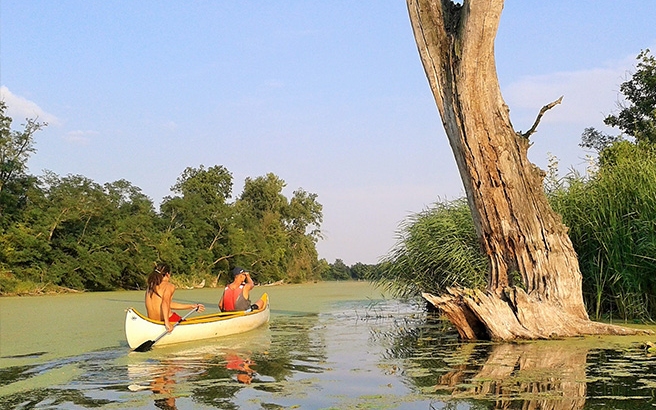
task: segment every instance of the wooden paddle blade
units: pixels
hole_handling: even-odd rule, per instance
[[[150,340],[149,340],[139,345],[136,349],[135,347],[134,351],[139,352],[143,352],[150,351],[155,342],[156,341]]]

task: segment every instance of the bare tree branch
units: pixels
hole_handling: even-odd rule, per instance
[[[532,134],[536,132],[537,128],[542,117],[545,113],[548,110],[561,103],[563,98],[563,96],[560,97],[560,98],[542,107],[533,125],[526,133],[522,134],[521,134],[524,138],[528,139]]]

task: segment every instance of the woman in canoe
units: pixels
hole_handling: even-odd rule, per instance
[[[202,313],[205,309],[203,304],[183,304],[173,301],[173,295],[175,291],[175,286],[170,282],[171,272],[168,265],[160,263],[154,269],[147,278],[147,287],[145,299],[146,310],[149,318],[155,320],[164,321],[166,329],[170,332],[173,328],[173,323],[180,321],[181,317],[171,310],[196,309]]]
[[[226,286],[218,305],[220,310],[223,312],[236,311],[244,311],[249,309],[256,310],[262,309],[264,306],[264,302],[262,299],[258,300],[255,304],[251,304],[249,297],[249,293],[254,287],[253,281],[249,273],[240,267],[235,267],[233,270],[234,281]]]

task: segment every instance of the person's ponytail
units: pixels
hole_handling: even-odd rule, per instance
[[[167,264],[162,263],[158,263],[149,275],[147,279],[147,290],[148,294],[154,293],[156,289],[161,283],[164,277],[168,273],[170,273],[170,269]]]

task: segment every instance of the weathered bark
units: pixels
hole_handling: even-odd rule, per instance
[[[503,0],[464,0],[461,6],[449,0],[407,0],[410,18],[420,56],[462,179],[482,248],[490,260],[487,293],[455,290],[440,297],[426,297],[449,315],[464,339],[487,337],[494,339],[539,338],[610,332],[612,327],[590,323],[583,301],[582,280],[576,254],[559,215],[551,209],[543,189],[544,172],[528,160],[529,137],[535,130],[538,121],[524,136],[514,130],[509,117],[509,110],[502,97],[497,77],[494,56],[494,42],[503,6]],[[519,275],[523,290],[514,287],[512,277]]]
[[[640,330],[591,321],[564,312],[561,306],[544,300],[536,300],[517,287],[508,287],[500,298],[497,294],[477,290],[449,289],[445,295],[437,296],[425,293],[422,296],[441,310],[456,328],[463,340],[492,340],[543,339],[567,337],[583,335],[628,335],[645,332]]]

